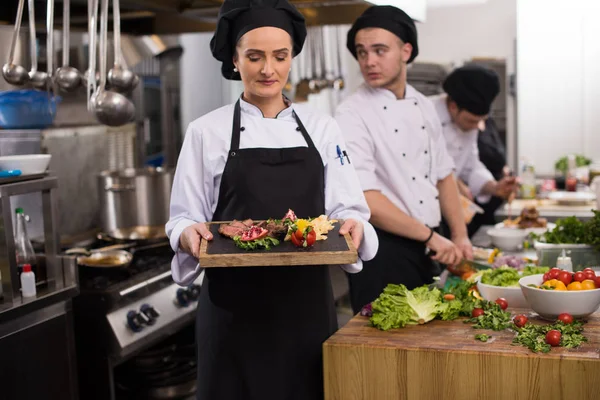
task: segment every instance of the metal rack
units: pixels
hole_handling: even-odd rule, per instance
[[[40,192],[42,196],[42,201],[47,279],[49,281],[63,281],[63,276],[56,276],[60,268],[57,261],[59,238],[56,227],[57,218],[55,193],[58,186],[56,177],[47,176],[42,178],[4,184],[0,184],[0,206],[3,223],[6,254],[0,254],[0,257],[7,259],[10,273],[10,290],[13,301],[21,298],[15,245],[11,203],[10,198],[17,195]]]

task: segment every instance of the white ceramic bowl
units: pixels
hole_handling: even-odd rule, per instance
[[[551,231],[557,226],[553,223],[547,223],[547,227],[533,228],[529,228],[521,229],[516,226],[505,226],[503,222],[499,222],[501,223],[497,223],[494,227],[498,229],[504,229],[523,230],[528,233],[535,233],[536,235],[540,235],[546,232],[547,231]]]
[[[530,284],[538,285],[542,285],[543,274],[539,274],[521,278],[519,282],[522,292],[530,307],[544,319],[554,320],[562,313],[569,313],[575,318],[580,318],[585,317],[595,312],[600,307],[600,289],[576,291],[563,291],[545,290],[529,287]]]
[[[481,296],[485,299],[492,302],[499,298],[504,298],[507,302],[509,308],[529,308],[529,306],[520,287],[504,287],[494,286],[487,284],[483,284],[479,279],[477,282],[477,289]]]
[[[492,228],[487,231],[487,233],[490,237],[494,246],[502,250],[509,251],[513,251],[517,250],[521,248],[525,239],[528,235],[528,232],[526,230],[506,228]]]
[[[0,157],[0,170],[21,170],[22,175],[40,174],[46,171],[50,162],[51,155],[47,154],[32,154],[28,155],[22,155],[6,156]]]

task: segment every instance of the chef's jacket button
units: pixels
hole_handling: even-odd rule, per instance
[[[232,151],[231,154],[232,157],[236,156],[236,152]]]
[[[387,110],[387,106],[384,106],[383,109],[386,110]]]
[[[412,177],[412,180],[415,181],[416,179],[416,177]]]
[[[428,175],[425,175],[425,179],[428,179]]]
[[[439,196],[436,196],[435,199],[438,200],[439,200]]]
[[[300,126],[296,127],[296,131],[300,131],[302,129],[299,127]]]
[[[415,101],[414,104],[416,106],[419,104]]]
[[[246,128],[242,126],[240,129],[240,131],[244,131],[245,129]]]
[[[402,157],[406,157],[406,154],[405,153],[401,154],[404,156]]]
[[[428,152],[429,151],[425,150],[425,154],[428,154]]]
[[[422,130],[425,130],[425,126],[422,126]]]
[[[423,202],[424,201],[420,200],[420,204],[423,204]]]
[[[398,129],[395,129],[396,134],[398,131]]]

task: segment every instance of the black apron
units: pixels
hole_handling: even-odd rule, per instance
[[[323,398],[322,343],[338,328],[332,290],[328,268],[317,266],[296,266],[292,267],[264,267],[206,268],[199,301],[197,316],[198,366],[198,386],[197,399],[202,400],[310,400]],[[231,145],[227,162],[223,172],[218,203],[213,220],[282,218],[290,207],[301,217],[324,215],[324,169],[321,157],[297,115],[293,114],[308,147],[282,148],[256,148],[240,149],[240,101],[235,106]]]
[[[349,282],[351,306],[355,314],[359,312],[363,306],[375,300],[383,291],[388,284],[403,284],[409,289],[433,282],[433,277],[439,274],[439,267],[425,252],[427,247],[421,242],[398,236],[377,228],[375,228],[379,241],[379,246],[377,254],[372,260],[364,262],[362,271],[355,274],[347,274]]]

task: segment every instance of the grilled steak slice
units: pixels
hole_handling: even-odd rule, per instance
[[[221,224],[218,230],[219,234],[233,239],[235,236],[239,236],[247,229],[245,226],[243,227],[236,226],[232,224]],[[244,224],[238,223],[242,225]]]
[[[242,229],[243,230],[247,229],[249,227],[244,224],[244,223],[240,221],[234,220],[229,224],[225,224],[223,225],[227,225]]]
[[[248,228],[252,227],[253,225],[253,220],[251,219],[247,219],[243,221],[242,220],[242,224],[246,226]]]

